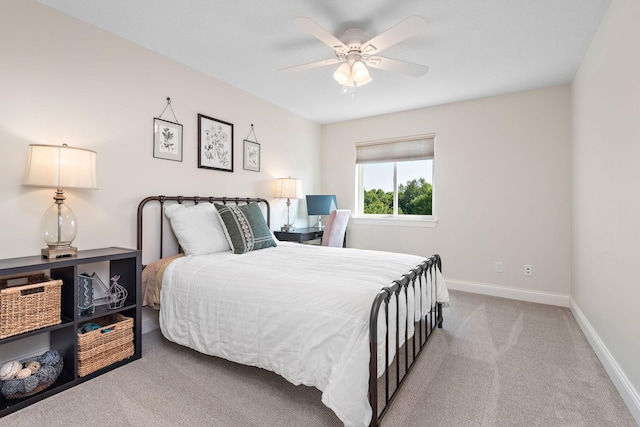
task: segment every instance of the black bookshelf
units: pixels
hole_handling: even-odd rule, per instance
[[[41,392],[21,399],[7,399],[0,394],[0,418],[8,414],[135,360],[141,358],[141,252],[137,250],[113,247],[99,249],[79,251],[77,256],[54,259],[47,259],[40,256],[24,257],[0,260],[0,277],[23,275],[45,271],[53,279],[63,280],[61,295],[61,323],[9,337],[0,340],[0,349],[10,346],[23,339],[44,333],[49,333],[49,348],[59,351],[64,360],[63,370],[56,382]],[[78,349],[77,330],[81,324],[114,313],[118,313],[134,319],[134,353],[131,357],[103,368],[83,377],[78,376]],[[79,316],[77,307],[78,295],[78,274],[82,272],[82,265],[104,262],[109,263],[109,276],[120,275],[119,284],[127,289],[127,298],[121,308],[110,309],[105,306],[96,306],[95,313]]]

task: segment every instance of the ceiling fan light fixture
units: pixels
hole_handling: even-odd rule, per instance
[[[368,83],[372,81],[372,79],[366,66],[363,62],[358,60],[353,63],[352,68],[352,79],[356,82],[358,86],[361,86]]]
[[[368,74],[367,77],[367,78],[359,80],[361,81],[356,81],[357,86],[359,87],[364,85],[372,81],[372,79]]]
[[[363,78],[367,75],[368,75],[368,71],[366,67],[362,61],[358,60],[356,60],[352,65],[351,69],[353,78],[357,81]]]
[[[349,64],[344,62],[337,68],[333,75],[334,79],[341,85],[348,85],[351,81],[351,70]]]

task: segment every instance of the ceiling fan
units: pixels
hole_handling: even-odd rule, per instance
[[[427,66],[389,58],[377,55],[383,50],[412,37],[424,34],[428,27],[428,22],[424,18],[414,15],[372,38],[368,40],[362,29],[354,28],[346,30],[341,37],[337,38],[308,17],[297,17],[292,20],[300,28],[318,39],[334,50],[335,58],[318,61],[280,69],[279,72],[293,72],[331,65],[340,64],[333,74],[334,79],[346,89],[364,85],[372,80],[367,67],[418,77],[423,76],[428,70]]]

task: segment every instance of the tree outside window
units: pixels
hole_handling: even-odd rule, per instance
[[[432,180],[432,159],[410,162],[397,162],[372,165],[361,165],[361,175],[364,181],[362,190],[363,200],[363,214],[384,215],[432,215],[433,211],[432,206],[433,189]],[[398,177],[397,181],[405,181],[397,184],[397,192],[394,183],[394,170]],[[392,171],[384,174],[384,169]],[[408,173],[402,173],[403,169],[407,169]],[[394,212],[394,206],[398,207]]]

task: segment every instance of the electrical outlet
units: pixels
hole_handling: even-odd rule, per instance
[[[533,274],[532,265],[524,265],[524,270],[523,272],[525,276],[532,276]]]
[[[500,273],[504,272],[503,271],[503,262],[495,262],[495,272]]]

